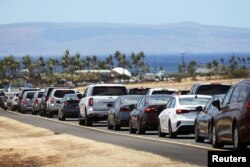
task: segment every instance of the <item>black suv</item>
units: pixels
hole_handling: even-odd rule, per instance
[[[190,94],[198,94],[207,95],[211,95],[226,94],[229,89],[230,89],[232,85],[228,84],[216,83],[197,83],[192,86],[190,90]]]

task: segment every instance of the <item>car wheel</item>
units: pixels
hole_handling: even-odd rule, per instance
[[[168,131],[169,133],[168,134],[169,138],[176,138],[177,136],[172,130],[171,122],[169,121],[168,127]]]
[[[195,141],[198,142],[204,142],[204,138],[202,137],[200,137],[199,132],[198,126],[196,122],[195,127]]]
[[[66,120],[66,117],[65,117],[63,112],[61,112],[61,120],[64,121]]]
[[[53,113],[52,115],[51,111],[47,111],[47,117],[49,118],[53,118]]]
[[[234,126],[233,135],[233,141],[234,149],[236,150],[240,150],[246,148],[246,144],[241,143],[239,135],[239,133],[237,125]]]
[[[107,129],[113,129],[113,127],[110,123],[110,120],[107,120]]]
[[[159,121],[158,126],[158,136],[161,137],[165,137],[166,135],[166,133],[163,133],[161,130],[161,126]]]
[[[12,104],[11,107],[11,111],[14,111],[14,108]]]
[[[215,148],[222,148],[224,145],[218,141],[218,139],[216,129],[214,125],[212,127],[212,146]]]
[[[114,123],[113,130],[117,130],[116,131],[121,129],[121,126],[116,124],[118,123],[114,120]]]
[[[92,126],[92,122],[91,118],[88,117],[86,113],[85,114],[85,126]]]
[[[84,125],[85,123],[84,119],[82,118],[80,112],[79,115],[79,125]]]
[[[129,133],[132,134],[136,133],[136,130],[134,129],[133,128],[131,120],[129,123]]]
[[[44,116],[44,112],[45,111],[41,110],[39,111],[39,115],[43,117]]]
[[[145,128],[141,128],[143,127],[141,125],[139,121],[138,123],[138,134],[145,134]]]

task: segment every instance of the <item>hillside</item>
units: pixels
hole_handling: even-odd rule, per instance
[[[48,23],[23,23],[0,25],[0,52],[1,56],[4,56],[12,54],[16,56],[21,56],[28,54],[35,56],[44,55],[61,55],[67,48],[73,53],[79,52],[84,55],[91,54],[109,54],[114,53],[117,49],[125,53],[138,52],[142,50],[147,54],[181,53],[182,52],[188,53],[235,52],[250,52],[250,29],[246,29],[227,27],[223,27],[203,25],[192,22],[158,25],[145,25],[123,24],[99,23]]]

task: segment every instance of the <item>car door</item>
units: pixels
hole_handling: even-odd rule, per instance
[[[114,119],[114,115],[118,113],[119,111],[120,102],[120,98],[117,98],[113,106],[113,107],[110,108],[108,112],[108,119],[111,120],[109,121],[113,123]]]
[[[161,124],[161,128],[162,132],[168,132],[168,131],[169,115],[171,111],[172,111],[174,107],[176,102],[176,98],[175,97],[171,99],[167,105],[166,109],[162,111],[164,112],[161,113],[161,119],[160,117]]]
[[[217,136],[219,139],[220,140],[224,140],[226,137],[228,132],[227,126],[227,122],[228,116],[227,112],[229,112],[230,108],[230,101],[235,88],[236,87],[232,87],[225,96],[224,100],[222,102],[221,108],[219,112],[214,116],[215,123],[215,127],[217,132]]]
[[[134,125],[138,124],[137,123],[137,120],[140,109],[141,111],[144,106],[145,101],[145,97],[143,98],[138,102],[136,106],[130,114],[131,119],[131,123]]]
[[[212,104],[211,104],[213,100],[214,102],[214,98],[210,100],[207,104],[204,110],[205,111],[201,111],[198,116],[197,124],[198,124],[199,133],[202,135],[206,135],[207,133],[207,129],[209,121],[210,114],[209,111],[211,111]]]

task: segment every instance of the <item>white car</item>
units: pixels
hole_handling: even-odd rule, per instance
[[[194,122],[197,115],[201,109],[196,108],[200,107],[204,108],[207,103],[211,98],[211,96],[203,95],[177,95],[172,97],[172,98],[168,103],[165,110],[162,111],[158,118],[159,118],[159,126],[158,131],[159,137],[163,137],[167,135],[168,133],[170,138],[175,138],[177,134],[189,134],[194,133]]]

